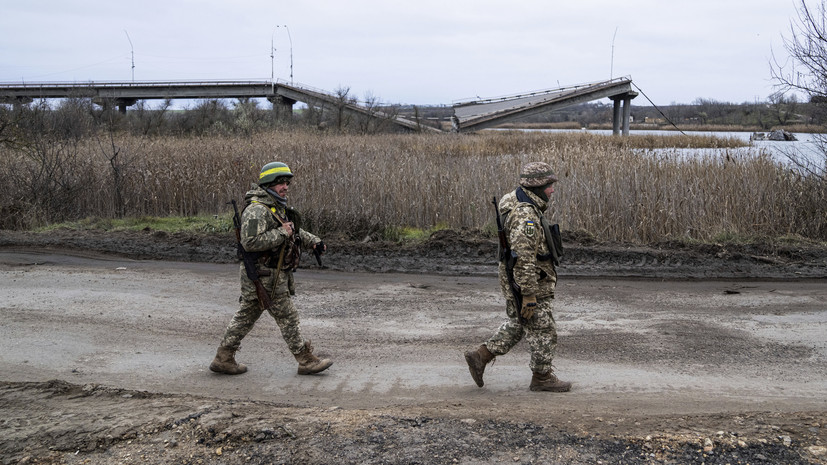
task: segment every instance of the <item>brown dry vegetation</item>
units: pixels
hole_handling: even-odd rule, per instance
[[[501,124],[496,127],[499,129],[530,129],[534,130],[543,129],[570,130],[579,130],[583,128],[582,124],[576,121],[565,121],[563,122],[518,122]]]
[[[356,135],[330,134],[307,130],[263,132],[246,136],[148,137],[117,134],[110,138],[87,137],[71,144],[58,141],[39,140],[40,148],[0,147],[0,207],[6,215],[4,227],[31,227],[69,219],[96,217],[225,214],[231,198],[240,200],[263,164],[276,159],[288,163],[298,176],[291,188],[292,202],[316,231],[361,234],[393,227],[493,229],[491,198],[514,188],[520,166],[527,161],[543,160],[552,164],[561,178],[553,204],[553,217],[566,230],[584,232],[598,240],[643,243],[675,239],[708,240],[723,236],[774,238],[793,234],[816,240],[827,239],[827,220],[824,207],[827,194],[823,181],[802,177],[772,161],[768,155],[746,156],[729,147],[741,145],[734,141],[693,136],[642,136],[623,138],[576,133],[559,134],[494,131],[472,135],[440,134]],[[716,155],[687,154],[683,149],[647,151],[665,147],[717,147]]]

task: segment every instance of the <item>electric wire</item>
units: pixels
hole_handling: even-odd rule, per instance
[[[662,112],[658,107],[642,90],[639,86],[632,82],[632,84],[649,102],[669,123],[683,135],[687,135],[683,131]]]

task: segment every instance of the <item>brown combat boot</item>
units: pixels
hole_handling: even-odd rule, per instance
[[[297,373],[300,375],[306,375],[318,373],[325,370],[331,366],[333,362],[328,359],[320,359],[312,354],[313,348],[310,340],[307,340],[302,351],[298,354],[293,354],[299,364]]]
[[[533,374],[530,386],[530,391],[569,392],[573,383],[559,380],[550,370],[549,372],[544,374],[534,373]]]
[[[483,378],[483,374],[487,363],[491,362],[495,357],[487,348],[483,343],[476,351],[466,351],[464,355],[472,377],[478,387],[483,387],[484,383]]]
[[[212,372],[234,375],[241,374],[247,372],[247,368],[244,364],[239,364],[235,361],[234,356],[236,349],[220,346],[214,359],[209,367]]]

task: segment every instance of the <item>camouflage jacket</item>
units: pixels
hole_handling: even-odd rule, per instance
[[[515,190],[502,197],[498,205],[504,228],[511,250],[518,256],[513,270],[515,282],[521,287],[523,296],[534,295],[538,298],[553,297],[558,275],[550,258],[550,252],[542,225],[544,212],[548,203],[526,189],[523,191],[533,203],[519,201]],[[508,300],[514,300],[508,282],[504,262],[499,263],[499,276],[503,294]]]
[[[300,239],[302,248],[310,249],[322,239],[300,228],[294,232],[293,237],[289,237],[276,216],[287,222],[286,208],[277,203],[263,188],[254,185],[252,189],[245,194],[245,201],[247,206],[241,215],[241,244],[247,252],[271,252],[260,259],[259,264],[264,267],[271,268],[276,268],[281,247],[285,245],[284,266],[281,275],[290,280],[292,273],[292,269],[285,269],[289,264],[288,257],[290,257],[294,247],[298,247],[297,239]]]

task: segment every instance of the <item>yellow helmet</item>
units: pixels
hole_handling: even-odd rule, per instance
[[[274,182],[277,178],[284,177],[292,178],[293,174],[287,164],[280,162],[272,162],[265,165],[261,170],[258,183],[261,186],[265,186]]]

